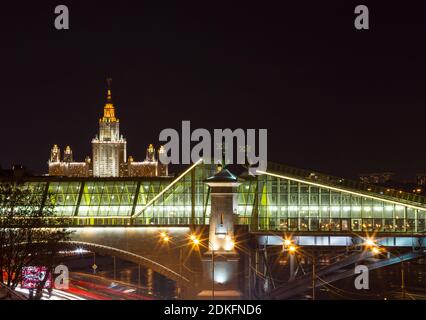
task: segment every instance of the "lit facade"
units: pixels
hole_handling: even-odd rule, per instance
[[[107,97],[103,113],[103,117],[99,119],[99,133],[92,141],[92,159],[87,156],[84,162],[74,162],[71,148],[67,146],[64,151],[62,159],[60,148],[56,145],[53,146],[48,164],[49,169],[48,176],[77,177],[143,177],[168,176],[168,166],[159,162],[152,144],[148,146],[146,158],[143,162],[137,162],[130,156],[127,162],[127,142],[120,133],[120,124],[119,120],[116,116],[115,107],[112,101],[112,93],[109,79],[108,84]],[[160,147],[158,153],[164,152],[164,148]]]
[[[71,147],[67,146],[64,151],[63,159],[61,159],[61,152],[59,147],[55,144],[52,149],[50,159],[48,163],[49,169],[49,175],[52,176],[80,177],[88,177],[92,176],[92,172],[91,159],[88,157],[86,157],[85,162],[74,162]]]
[[[120,166],[126,162],[126,153],[127,145],[126,141],[120,133],[119,126],[119,120],[115,115],[115,108],[112,99],[111,89],[108,87],[107,96],[107,100],[104,109],[103,117],[99,119],[99,136],[96,136],[92,141],[93,169],[93,177],[116,177],[120,176]]]
[[[359,175],[360,179],[361,182],[371,184],[384,184],[390,181],[394,175],[394,173],[390,172],[384,172],[380,173],[371,173],[361,174]]]
[[[420,173],[416,175],[417,181],[417,185],[420,186],[426,186],[426,174],[422,173]]]

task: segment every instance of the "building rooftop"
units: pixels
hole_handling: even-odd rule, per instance
[[[238,182],[239,180],[237,176],[230,172],[227,168],[224,168],[218,172],[212,176],[211,176],[206,179],[205,178],[205,182]]]

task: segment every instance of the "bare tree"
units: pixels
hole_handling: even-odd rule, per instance
[[[44,187],[37,184],[2,183],[0,187],[0,282],[6,284],[13,291],[22,280],[22,271],[25,266],[33,266],[42,265],[47,267],[48,272],[45,277],[37,286],[35,298],[41,298],[41,292],[47,278],[51,272],[62,241],[68,240],[70,232],[60,226],[58,220],[54,219],[54,209],[56,200],[52,195],[45,192]]]

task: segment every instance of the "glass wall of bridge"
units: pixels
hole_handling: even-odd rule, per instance
[[[100,216],[111,217],[121,217],[128,216],[131,214],[137,186],[137,181],[89,181],[84,183],[82,196],[78,210],[77,215],[81,217],[96,217]]]
[[[209,187],[203,182],[206,178],[214,173],[213,168],[209,166],[200,165],[179,180],[168,188],[168,186],[172,181],[166,183],[158,181],[150,183],[146,182],[142,182],[136,207],[136,223],[149,225],[152,224],[169,225],[208,224],[210,212],[210,200]],[[163,192],[167,187],[168,189]]]
[[[426,209],[412,208],[403,204],[397,204],[387,201],[375,199],[342,191],[338,191],[284,179],[267,176],[258,177],[258,181],[246,182],[240,187],[238,212],[241,221],[252,219],[253,207],[257,205],[258,222],[255,226],[260,230],[303,231],[312,231],[317,232],[326,231],[345,232],[354,231],[383,232],[422,232],[426,231],[425,225]]]
[[[378,194],[375,199],[361,195],[279,178],[264,175],[257,177],[247,178],[238,189],[238,205],[235,223],[249,225],[256,230],[318,232],[357,232],[361,231],[376,232],[425,232],[426,209],[410,207],[397,199],[393,202],[382,200]],[[41,195],[47,189],[52,198],[45,199],[55,204],[54,212],[56,216],[81,224],[128,224],[132,215],[136,217],[134,223],[144,225],[172,225],[209,224],[210,198],[209,188],[203,181],[215,172],[214,166],[206,166],[200,165],[170,187],[174,179],[104,180],[30,182],[25,185]]]
[[[45,201],[51,201],[54,205],[54,210],[55,216],[67,216],[65,217],[73,216],[75,213],[77,208],[78,198],[80,192],[81,182],[50,182],[48,185],[48,194],[51,196]]]

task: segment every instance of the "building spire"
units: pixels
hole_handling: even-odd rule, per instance
[[[112,78],[108,77],[110,78],[107,78],[107,99],[104,108],[104,113],[103,118],[100,119],[101,122],[118,122],[118,120],[115,116],[115,109],[112,100],[112,93],[111,86]]]
[[[105,80],[107,80],[107,103],[112,103],[112,94],[111,87],[112,79],[113,78],[109,77]]]

